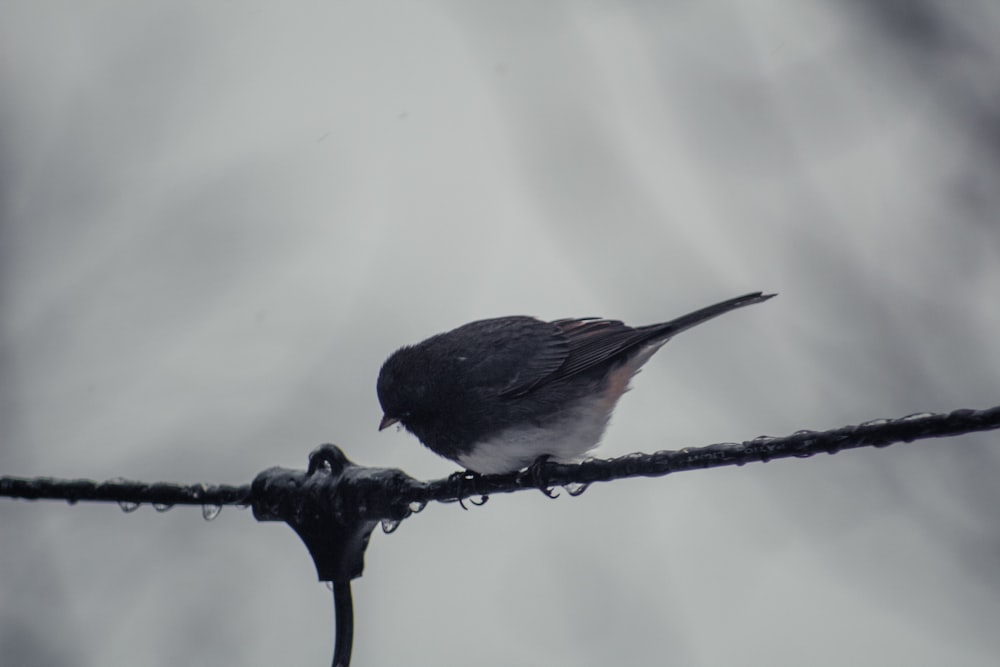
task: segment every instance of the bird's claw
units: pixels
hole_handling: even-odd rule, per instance
[[[560,494],[551,487],[546,485],[542,477],[543,466],[550,461],[551,456],[547,454],[539,456],[528,468],[528,471],[531,476],[534,486],[540,490],[546,496],[551,499],[557,498]]]
[[[464,488],[466,483],[473,483],[483,476],[471,470],[465,470],[453,473],[448,477],[448,481],[456,486],[456,498],[460,506],[464,510],[469,510],[464,501]],[[476,506],[483,506],[488,500],[488,495],[481,495],[478,502],[470,498],[469,502]]]

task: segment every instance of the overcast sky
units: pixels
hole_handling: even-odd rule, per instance
[[[677,337],[648,364],[620,405],[597,456],[695,446],[930,411],[1000,405],[1000,7],[994,2],[439,2],[72,2],[12,0],[0,7],[0,474],[243,483],[268,466],[303,467],[316,444],[338,442],[358,464],[396,467],[428,480],[456,470],[404,432],[375,432],[380,416],[374,388],[379,365],[393,349],[474,319],[509,314],[615,317],[636,325],[662,321],[721,299],[756,290],[780,292],[777,299],[733,313]],[[578,498],[548,499],[534,492],[495,497],[481,509],[436,504],[371,543],[356,595],[355,665],[994,665],[1000,652],[999,440],[987,434],[595,486]],[[293,532],[231,507],[207,523],[196,508],[122,513],[116,506],[0,501],[0,651],[6,666],[329,665],[333,618],[330,597]]]

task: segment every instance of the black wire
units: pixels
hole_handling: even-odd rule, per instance
[[[406,518],[430,501],[451,502],[459,499],[521,490],[570,485],[581,490],[591,483],[638,476],[654,477],[676,472],[792,457],[802,458],[824,452],[832,453],[849,448],[888,445],[894,443],[957,435],[1000,428],[1000,405],[983,410],[958,410],[945,414],[918,414],[890,420],[883,419],[826,431],[800,431],[785,437],[762,437],[740,443],[727,443],[648,454],[634,454],[606,460],[591,460],[578,464],[545,463],[517,473],[468,477],[460,475],[429,482],[417,481],[399,470],[364,468],[352,465],[345,467],[343,480],[338,476],[327,476],[339,489],[342,515],[373,520]],[[0,476],[0,496],[27,499],[61,499],[73,503],[80,501],[122,502],[124,508],[147,503],[164,507],[186,504],[203,505],[255,505],[255,516],[258,508],[250,486],[155,484],[126,480],[95,481]],[[261,473],[262,488],[269,488],[280,475],[292,476],[281,484],[291,496],[301,493],[295,490],[309,474],[277,468]]]
[[[335,633],[335,641],[332,667],[349,667],[353,640],[353,607],[350,580],[332,582],[336,628]]]
[[[72,504],[81,501],[119,502],[127,512],[146,502],[161,510],[177,505],[202,505],[206,511],[222,505],[252,505],[257,520],[285,520],[302,536],[316,561],[320,580],[337,579],[333,583],[335,623],[334,667],[349,667],[353,641],[353,608],[350,578],[361,575],[363,552],[372,528],[381,520],[399,521],[419,511],[430,501],[452,502],[462,498],[563,485],[571,495],[578,495],[591,483],[639,476],[654,477],[682,471],[836,452],[855,447],[882,447],[895,443],[1000,429],[1000,405],[983,410],[958,410],[945,414],[916,414],[892,420],[877,420],[826,431],[800,431],[785,437],[761,437],[739,443],[727,443],[648,454],[633,454],[608,460],[589,460],[579,464],[542,463],[520,472],[498,475],[460,475],[430,482],[421,482],[396,469],[366,468],[352,464],[334,445],[323,445],[313,453],[309,471],[274,468],[261,472],[251,485],[151,484],[128,480],[95,481],[0,476],[0,497],[31,499],[62,499]],[[346,547],[322,540],[315,545],[308,538],[315,532],[311,522],[302,522],[303,517],[333,522],[344,529]]]
[[[59,499],[74,504],[81,501],[126,503],[131,504],[154,504],[166,508],[178,505],[251,505],[251,488],[249,484],[235,486],[231,485],[181,484],[160,482],[152,483],[122,479],[117,479],[101,482],[85,479],[59,479],[48,477],[25,478],[11,477],[0,477],[0,497],[5,496],[32,500],[37,499]]]
[[[411,486],[400,491],[401,501],[453,501],[461,498],[567,485],[585,485],[575,488],[571,495],[576,495],[589,484],[633,477],[657,477],[677,472],[789,458],[804,458],[822,453],[834,454],[842,450],[863,447],[884,447],[894,443],[953,436],[980,431],[1000,429],[1000,405],[982,410],[959,409],[948,413],[921,413],[894,419],[880,419],[826,431],[799,431],[784,437],[761,436],[749,441],[660,451],[651,454],[635,453],[611,459],[593,459],[577,464],[540,463],[517,473],[474,476],[456,480],[456,476]],[[369,497],[367,507],[375,507],[376,503]]]

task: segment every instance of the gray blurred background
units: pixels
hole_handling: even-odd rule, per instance
[[[907,414],[1000,404],[1000,7],[994,2],[420,2],[71,2],[11,0],[0,5],[0,474],[242,483],[272,464],[302,468],[312,447],[332,440],[362,465],[397,466],[428,480],[455,470],[404,432],[379,432],[374,383],[380,363],[395,348],[476,318],[522,313],[548,318],[599,315],[646,325],[746,291],[778,291],[781,297],[683,334],[651,361],[621,404],[598,456],[700,445]],[[435,504],[390,535],[374,535],[356,594],[355,665],[995,665],[1000,655],[999,441],[987,434],[816,458],[598,485],[576,499],[527,493],[496,497],[480,509]],[[293,532],[230,507],[209,524],[195,507],[124,514],[116,506],[0,501],[0,654],[4,665],[329,665],[333,617],[330,599]]]

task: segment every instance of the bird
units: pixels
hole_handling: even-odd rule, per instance
[[[588,317],[544,321],[528,316],[508,316],[475,321],[394,351],[382,364],[375,389],[383,412],[378,431],[398,424],[417,437],[428,449],[478,475],[514,473],[541,461],[576,463],[600,443],[615,407],[635,374],[664,344],[679,333],[735,309],[763,302],[777,295],[755,292],[716,303],[663,323],[632,328],[617,320]]]

